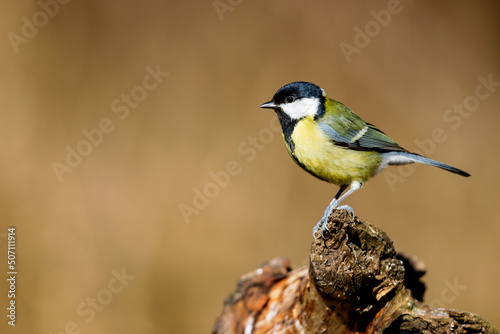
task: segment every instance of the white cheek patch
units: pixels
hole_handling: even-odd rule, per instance
[[[296,120],[310,115],[314,115],[318,112],[320,102],[318,98],[302,98],[290,103],[284,103],[280,105],[281,109],[292,119]]]

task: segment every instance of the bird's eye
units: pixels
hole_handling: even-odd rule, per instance
[[[289,103],[291,103],[295,101],[295,97],[293,96],[289,96],[286,98],[286,102]]]

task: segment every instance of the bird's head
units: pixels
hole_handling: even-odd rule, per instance
[[[294,82],[281,87],[275,94],[272,100],[261,105],[260,107],[272,109],[280,116],[285,116],[292,120],[298,120],[307,116],[313,115],[314,116],[324,114],[324,103],[326,95],[323,89],[312,83],[306,82]]]

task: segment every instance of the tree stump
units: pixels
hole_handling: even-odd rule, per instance
[[[260,268],[241,277],[235,292],[225,300],[222,315],[217,319],[212,333],[245,333],[385,333],[500,333],[497,329],[478,315],[460,311],[435,308],[421,303],[425,287],[420,279],[425,272],[423,265],[416,260],[395,252],[392,241],[384,231],[357,218],[342,210],[337,210],[329,218],[328,225],[329,231],[325,237],[313,240],[309,256],[309,267],[292,270],[289,260],[285,258],[276,258],[266,263]]]

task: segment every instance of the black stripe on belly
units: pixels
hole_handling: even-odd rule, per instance
[[[285,113],[280,110],[277,110],[276,112],[278,116],[281,125],[284,138],[291,152],[294,152],[295,146],[295,145],[291,137],[291,136],[296,125],[298,121],[297,120],[293,120]]]

